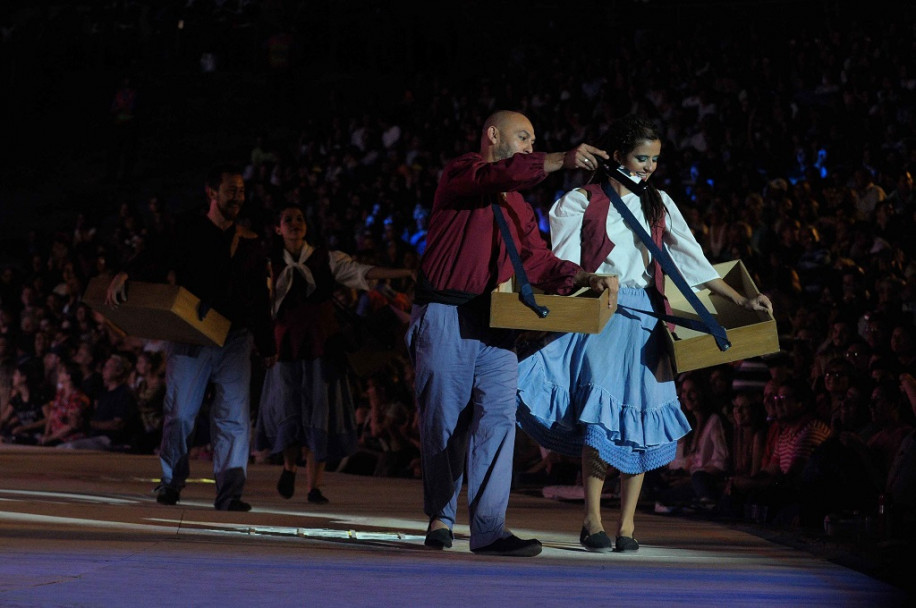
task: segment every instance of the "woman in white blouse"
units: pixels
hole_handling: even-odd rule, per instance
[[[673,200],[648,181],[657,166],[661,149],[660,135],[651,121],[628,115],[612,124],[599,147],[612,152],[612,158],[627,177],[607,165],[596,170],[594,183],[567,193],[554,204],[550,212],[551,241],[557,256],[579,263],[586,271],[619,277],[618,309],[600,334],[561,334],[520,362],[518,424],[543,446],[566,455],[582,457],[582,475],[585,488],[585,514],[580,535],[581,545],[592,551],[635,551],[639,545],[633,536],[635,512],[645,472],[668,464],[675,456],[677,441],[691,429],[680,409],[672,369],[664,344],[664,326],[654,314],[665,312],[662,271],[646,247],[613,206],[604,187],[615,192],[660,247],[664,246],[690,286],[708,289],[748,309],[773,311],[770,301],[763,294],[751,300],[738,293],[719,278]],[[620,471],[621,504],[614,543],[605,532],[601,519],[600,497],[609,465]]]

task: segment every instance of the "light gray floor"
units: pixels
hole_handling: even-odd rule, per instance
[[[213,511],[209,461],[193,462],[191,482],[176,507],[157,505],[151,491],[159,474],[156,457],[1,446],[0,451],[0,607],[67,606],[198,607],[255,606],[437,607],[584,606],[904,606],[909,600],[901,590],[831,562],[715,523],[643,514],[637,516],[637,537],[643,546],[636,554],[591,554],[577,544],[582,505],[513,493],[508,522],[518,535],[541,538],[546,550],[536,558],[475,557],[468,549],[466,525],[457,525],[455,548],[439,552],[424,549],[421,482],[328,474],[324,490],[330,505],[308,505],[302,491],[287,502],[275,493],[278,466],[251,465],[246,497],[255,507],[249,514]]]

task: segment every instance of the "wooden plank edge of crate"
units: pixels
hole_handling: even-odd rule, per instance
[[[202,345],[223,346],[231,323],[215,310],[210,309],[202,320],[197,317],[198,298],[181,286],[133,281],[128,284],[128,300],[115,309],[104,303],[108,283],[102,276],[91,279],[82,299],[111,326],[123,335],[149,339],[158,339]],[[133,317],[134,313],[143,314],[144,309],[156,308],[146,312],[146,320],[158,316],[180,321],[177,327],[171,329],[168,336],[164,336],[154,328],[150,328],[141,317]],[[169,298],[167,302],[162,301],[162,296]]]
[[[759,323],[726,330],[727,336],[732,345],[727,351],[720,351],[713,336],[706,334],[685,340],[676,340],[668,333],[668,340],[675,369],[678,373],[709,367],[721,364],[773,354],[779,351],[779,343],[775,320],[771,319]]]
[[[726,329],[727,336],[732,345],[727,351],[720,351],[712,335],[704,334],[685,339],[675,340],[669,329],[667,336],[673,364],[678,373],[775,353],[779,351],[778,333],[775,320],[771,313],[757,312],[758,318],[765,317],[757,322]],[[716,264],[714,267],[726,283],[747,297],[754,297],[760,293],[740,259]],[[723,306],[738,307],[729,301],[719,297],[705,298],[700,299],[712,303],[717,301]],[[676,298],[672,298],[673,307],[689,306],[678,290]],[[670,287],[676,289],[668,278],[666,290]],[[688,316],[698,318],[692,311]],[[714,304],[711,312],[717,314]]]
[[[490,326],[496,328],[520,329],[539,331],[552,331],[576,333],[600,333],[613,313],[608,308],[609,290],[605,290],[596,297],[583,297],[535,294],[535,301],[540,305],[545,306],[551,311],[547,316],[542,318],[520,301],[518,292],[501,290],[502,286],[491,293],[490,316]]]

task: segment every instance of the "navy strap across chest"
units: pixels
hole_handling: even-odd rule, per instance
[[[530,308],[541,318],[545,318],[549,313],[549,309],[538,304],[535,300],[533,290],[529,282],[521,260],[513,239],[507,222],[498,203],[492,202],[491,206],[498,226],[506,245],[508,254],[512,263],[519,286],[519,298],[521,302]]]
[[[618,212],[637,235],[660,265],[665,275],[669,276],[687,300],[698,314],[702,323],[697,323],[690,319],[665,315],[655,315],[660,318],[699,331],[713,335],[720,351],[727,351],[731,346],[724,329],[702,303],[679,271],[665,248],[656,244],[648,233],[621,199],[617,193],[606,181],[601,187]],[[635,185],[621,181],[624,186],[632,190]],[[616,179],[615,174],[610,176]],[[655,279],[660,280],[661,276]]]

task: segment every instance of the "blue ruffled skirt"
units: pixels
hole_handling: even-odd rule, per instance
[[[664,344],[664,326],[656,317],[640,312],[653,310],[648,291],[636,288],[621,288],[618,297],[618,309],[600,334],[554,333],[541,337],[530,354],[531,344],[520,344],[519,380],[517,421],[519,426],[544,448],[572,457],[580,457],[583,444],[595,448],[603,460],[623,473],[638,474],[666,465],[675,458],[677,440],[690,431],[690,425],[680,408],[670,359]]]

